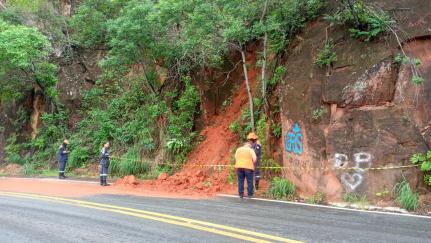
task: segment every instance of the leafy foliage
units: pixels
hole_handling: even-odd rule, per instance
[[[414,154],[410,159],[410,161],[414,164],[420,165],[420,169],[425,173],[424,178],[425,183],[430,186],[431,186],[431,150],[426,153],[427,154],[420,153]]]
[[[381,34],[389,31],[394,22],[390,16],[384,11],[368,5],[363,2],[364,1],[359,0],[352,3],[348,0],[345,0],[341,9],[340,9],[333,15],[326,16],[326,19],[330,22],[336,24],[344,24],[348,26],[352,37],[360,39],[368,42],[374,39]]]
[[[80,6],[71,21],[71,27],[74,29],[79,30],[74,33],[74,39],[80,44],[86,47],[92,47],[103,46],[108,42],[108,38],[107,38],[109,21],[115,18],[121,10],[123,6],[128,0],[111,1],[109,0],[86,0]]]
[[[0,101],[7,102],[11,102],[20,99],[25,91],[27,91],[36,83],[44,90],[49,90],[48,94],[55,95],[54,88],[57,80],[56,75],[56,67],[52,64],[48,63],[48,56],[51,50],[50,44],[47,38],[34,28],[18,25],[7,24],[0,19],[0,84],[2,88],[0,91]]]
[[[337,61],[337,56],[334,50],[334,44],[331,42],[333,41],[330,41],[326,42],[323,48],[324,49],[318,49],[317,58],[316,56],[315,64],[316,64],[322,68],[325,67],[330,67],[334,64],[333,63]]]
[[[222,0],[211,1],[163,0],[158,1],[140,0],[83,0],[69,22],[60,12],[56,1],[46,1],[10,0],[6,12],[1,11],[0,34],[0,83],[4,88],[0,93],[0,100],[16,101],[34,84],[41,86],[45,97],[53,100],[54,107],[51,113],[44,113],[42,119],[43,125],[35,140],[17,138],[10,143],[10,158],[24,164],[29,161],[35,165],[42,161],[53,161],[60,141],[66,137],[70,138],[70,169],[84,166],[90,162],[97,162],[100,148],[104,142],[110,141],[112,145],[112,172],[117,175],[150,173],[150,162],[157,158],[169,161],[184,161],[196,137],[195,121],[199,108],[199,95],[191,80],[197,71],[209,69],[220,70],[233,49],[243,49],[250,42],[268,36],[269,50],[275,54],[280,53],[292,37],[304,26],[305,22],[318,16],[323,5],[323,0],[307,0],[303,1],[289,0],[264,1]],[[68,129],[68,111],[64,110],[56,99],[57,67],[50,62],[49,56],[54,53],[51,44],[65,57],[75,58],[74,51],[83,48],[106,50],[107,57],[100,63],[103,73],[92,89],[80,92],[84,99],[77,114],[82,118],[72,130]],[[235,128],[244,138],[251,129],[250,118],[258,118],[261,112],[244,110]],[[285,74],[285,67],[279,66],[269,81],[269,87],[275,87]],[[34,16],[39,30],[21,25]],[[262,108],[262,100],[254,99],[253,104]],[[50,42],[42,33],[49,34]],[[276,133],[282,131],[275,126]],[[264,119],[260,127],[265,127]]]
[[[282,127],[280,123],[274,123],[271,125],[272,133],[276,138],[280,138],[282,134]]]

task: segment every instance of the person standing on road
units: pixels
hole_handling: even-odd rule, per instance
[[[256,157],[255,153],[251,147],[251,143],[247,142],[241,147],[236,150],[235,157],[235,168],[237,173],[238,181],[238,187],[239,197],[243,199],[244,193],[244,180],[247,179],[247,190],[249,198],[253,197],[254,188],[253,185],[253,179],[255,167]]]
[[[100,185],[105,186],[109,186],[108,182],[107,184],[108,170],[110,161],[109,152],[109,142],[106,142],[101,150],[100,167]]]
[[[256,134],[252,132],[248,134],[247,138],[250,143],[251,143],[251,147],[254,151],[256,155],[256,164],[254,173],[255,181],[255,189],[257,190],[259,189],[260,173],[260,169],[261,153],[262,155],[261,148],[262,150],[261,145]]]
[[[66,139],[64,139],[64,140],[61,146],[60,146],[58,155],[59,159],[59,179],[64,179],[68,178],[65,176],[65,170],[68,159],[69,152],[67,148],[69,141]]]

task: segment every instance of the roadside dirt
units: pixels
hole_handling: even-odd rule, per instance
[[[132,187],[128,186],[113,186],[103,187],[96,183],[85,181],[62,180],[54,179],[19,178],[0,178],[0,191],[4,191],[39,194],[52,196],[73,197],[78,197],[102,194],[115,194],[128,195],[152,197],[182,198],[195,199],[209,198],[209,196],[200,194],[190,195],[151,190],[146,189],[141,186]]]

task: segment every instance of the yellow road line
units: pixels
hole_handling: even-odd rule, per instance
[[[273,240],[281,242],[300,243],[300,241],[291,240],[286,238],[260,233],[246,230],[223,225],[217,224],[175,216],[153,212],[142,210],[118,206],[71,199],[56,197],[46,196],[31,194],[8,192],[0,192],[1,195],[43,200],[77,206],[112,212],[158,221],[190,228],[231,237],[252,242],[270,242],[268,241],[251,237],[253,236],[269,240]]]

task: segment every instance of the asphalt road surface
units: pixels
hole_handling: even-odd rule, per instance
[[[296,205],[232,198],[220,198],[209,200],[192,200],[110,195],[95,196],[79,198],[61,198],[23,194],[0,192],[0,242],[150,242],[293,242],[297,241],[304,242],[431,242],[431,218],[425,218],[352,211]]]

